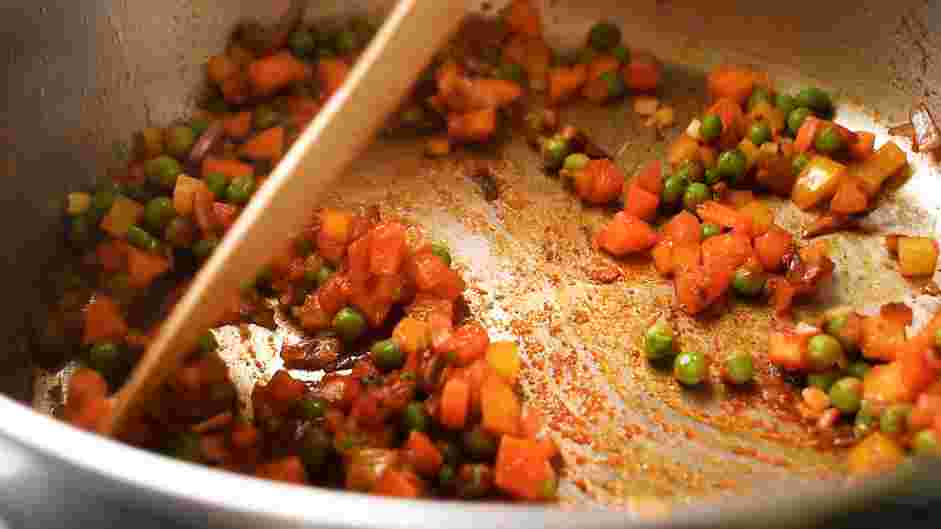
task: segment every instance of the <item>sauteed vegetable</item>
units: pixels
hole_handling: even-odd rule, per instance
[[[460,145],[490,142],[519,123],[551,173],[557,173],[590,207],[622,202],[623,208],[594,237],[595,248],[611,255],[646,254],[675,288],[676,305],[692,316],[719,309],[728,299],[771,302],[780,320],[768,338],[768,358],[800,382],[800,413],[823,429],[850,422],[861,440],[849,453],[851,469],[862,472],[889,467],[910,452],[935,454],[941,434],[940,315],[915,337],[905,335],[912,311],[899,304],[886,305],[878,315],[864,315],[846,307],[819,321],[794,324],[790,308],[797,299],[810,301],[835,270],[826,241],[801,241],[777,225],[762,192],[788,196],[798,207],[822,212],[810,236],[840,229],[876,206],[883,183],[907,164],[904,152],[892,142],[876,147],[874,134],[850,131],[833,121],[834,102],[828,92],[812,86],[790,95],[777,90],[768,77],[752,69],[723,65],[708,77],[713,102],[672,143],[664,160],[652,160],[631,178],[582,131],[560,124],[556,107],[580,98],[596,104],[620,104],[626,94],[635,94],[634,108],[660,128],[673,123],[673,111],[650,96],[664,79],[659,63],[651,55],[627,48],[618,26],[602,21],[589,30],[583,47],[569,54],[552,50],[542,38],[538,10],[526,0],[515,0],[502,15],[502,24],[469,23],[432,66],[385,130],[388,134],[421,133],[429,156],[444,156]],[[407,497],[500,498],[529,501],[553,501],[561,472],[559,452],[519,390],[522,356],[516,342],[492,340],[461,300],[467,286],[447,245],[433,239],[423,227],[380,215],[377,207],[353,211],[325,208],[312,212],[309,226],[272,255],[269,267],[238,293],[225,293],[229,309],[219,324],[249,322],[272,327],[274,307],[305,333],[302,341],[285,343],[280,353],[285,367],[251,392],[251,421],[241,411],[213,332],[209,331],[142,418],[124,432],[124,441],[184,459],[271,479]],[[146,128],[136,137],[133,159],[94,193],[72,192],[67,201],[69,241],[80,257],[77,274],[51,318],[76,337],[84,366],[72,376],[62,417],[81,428],[98,431],[109,412],[110,398],[198,267],[211,253],[298,134],[342,83],[373,30],[368,23],[357,19],[336,27],[299,26],[273,45],[244,30],[207,64],[208,93],[196,115],[166,128]],[[708,357],[687,348],[667,317],[654,321],[642,338],[643,351],[652,362],[668,362],[678,383],[692,389],[708,380]],[[907,276],[932,275],[939,251],[934,240],[893,235],[886,242],[898,255],[900,272]],[[722,360],[724,382],[745,387],[754,381],[753,355],[734,351]],[[300,372],[322,372],[314,383]]]

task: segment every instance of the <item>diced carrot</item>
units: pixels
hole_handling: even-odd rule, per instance
[[[718,115],[723,124],[722,134],[719,139],[719,146],[723,149],[730,149],[736,147],[744,136],[746,123],[744,114],[740,105],[733,99],[725,98],[721,98],[714,103],[706,113]]]
[[[753,232],[752,221],[749,217],[732,208],[715,201],[709,201],[702,204],[697,207],[697,212],[703,221],[716,224],[723,227],[730,228],[749,237]]]
[[[350,244],[347,249],[346,262],[346,269],[349,279],[355,284],[364,284],[370,279],[370,245],[371,233],[361,237]]]
[[[252,118],[252,113],[249,111],[244,111],[226,116],[223,120],[223,129],[228,137],[236,139],[241,139],[246,137],[251,130]]]
[[[250,86],[248,78],[244,72],[240,71],[224,80],[220,87],[223,98],[227,103],[235,105],[240,105],[246,102],[250,94]]]
[[[121,238],[125,237],[129,228],[140,221],[144,213],[144,206],[133,200],[123,196],[118,196],[115,200],[108,212],[102,220],[100,226],[103,231],[115,238]]]
[[[90,398],[77,407],[67,406],[66,405],[64,419],[74,426],[87,431],[102,433],[107,423],[107,419],[111,411],[111,400],[103,397],[96,398]]]
[[[537,408],[529,407],[523,411],[520,424],[521,428],[521,433],[524,438],[531,439],[535,439],[544,426],[544,421],[542,415]]]
[[[818,155],[813,157],[798,177],[791,192],[791,199],[798,207],[805,210],[813,207],[821,202],[832,198],[847,175],[846,166],[827,157]]]
[[[926,237],[899,237],[898,242],[898,252],[899,270],[902,275],[908,277],[930,277],[936,272],[939,251],[938,244],[934,239]]]
[[[627,87],[633,91],[646,92],[656,90],[659,85],[661,78],[661,67],[657,60],[650,54],[640,52],[636,52],[631,55],[630,62],[622,68],[622,77]]]
[[[306,126],[319,112],[322,106],[316,99],[306,96],[292,96],[287,99],[287,105],[291,118],[292,124],[299,128]]]
[[[892,362],[873,366],[866,374],[863,381],[863,399],[875,404],[888,404],[911,401],[914,396],[910,388],[905,385],[904,381],[903,366],[898,362]]]
[[[701,256],[703,264],[710,270],[716,270],[727,268],[734,270],[743,265],[753,257],[753,251],[750,239],[741,233],[731,232],[708,238],[701,244]]]
[[[230,180],[243,176],[253,176],[254,170],[252,166],[234,159],[223,159],[211,157],[206,157],[203,161],[201,168],[202,175],[205,176],[211,173],[218,173],[224,175]]]
[[[672,246],[673,244],[671,240],[663,239],[656,244],[652,250],[652,255],[655,267],[660,274],[664,276],[672,275],[673,269]]]
[[[683,211],[672,218],[661,230],[663,238],[671,241],[676,244],[694,244],[698,245],[702,237],[701,225],[699,219],[694,215],[687,211]]]
[[[751,94],[754,88],[756,80],[756,73],[752,70],[745,67],[730,65],[722,65],[712,70],[708,77],[708,84],[711,96],[716,100],[727,98],[743,105]]]
[[[876,152],[865,160],[853,165],[851,172],[859,182],[865,192],[871,197],[876,195],[887,178],[897,173],[908,164],[907,156],[898,145],[890,141],[881,146]]]
[[[270,96],[292,83],[306,78],[308,74],[306,65],[297,59],[289,51],[283,51],[275,54],[257,59],[248,65],[248,73],[254,95],[262,96]]]
[[[677,303],[681,310],[691,315],[697,314],[706,308],[706,303],[705,280],[702,270],[698,268],[690,270],[680,270],[674,262],[675,275],[674,280],[674,288]],[[674,254],[679,253],[675,250],[685,250],[689,248],[683,245],[679,247],[674,247]],[[686,252],[680,251],[681,254]]]
[[[865,131],[856,132],[856,141],[849,144],[849,152],[856,160],[864,160],[868,158],[873,154],[874,150],[875,135],[873,133]]]
[[[450,429],[459,429],[463,428],[466,422],[470,397],[470,385],[465,381],[460,379],[452,378],[446,382],[441,393],[440,412],[440,420],[441,424]]]
[[[210,80],[220,86],[224,81],[237,73],[239,69],[239,65],[223,53],[210,57],[207,63],[207,72]]]
[[[699,152],[699,142],[685,133],[678,136],[668,149],[667,160],[671,165],[675,167],[686,161],[694,161],[698,160]]]
[[[868,206],[868,197],[854,178],[846,178],[839,186],[836,193],[831,201],[830,208],[832,212],[838,215],[849,215],[864,212]]]
[[[656,244],[658,237],[656,232],[650,225],[626,212],[622,211],[615,215],[611,222],[604,226],[600,232],[596,235],[595,244],[612,254],[618,256],[650,249]]]
[[[326,58],[320,60],[317,65],[317,76],[323,88],[323,93],[325,97],[330,97],[340,88],[350,72],[350,66],[345,62],[339,59]]]
[[[772,272],[780,271],[783,267],[783,261],[785,256],[793,251],[794,245],[792,236],[784,230],[775,227],[754,240],[754,246],[756,255],[764,270]]]
[[[662,167],[660,160],[652,160],[646,164],[640,172],[635,176],[634,180],[642,189],[659,196],[662,191],[663,184]]]
[[[787,370],[800,370],[808,367],[808,361],[806,353],[808,340],[814,334],[806,333],[798,333],[789,329],[782,330],[772,330],[769,334],[768,359],[773,364]]]
[[[490,343],[487,331],[480,325],[476,323],[470,323],[457,328],[452,334],[447,343],[442,346],[443,350],[453,352],[456,364],[460,366],[467,366],[479,359],[483,357]]]
[[[166,273],[170,268],[170,263],[168,259],[162,255],[145,251],[128,245],[126,250],[127,254],[128,268],[128,285],[134,288],[146,288],[158,277]]]
[[[529,0],[513,0],[504,15],[507,26],[511,32],[532,37],[536,37],[540,36],[542,32],[541,25],[541,16],[537,7]]]
[[[619,168],[609,159],[595,159],[588,162],[585,167],[576,173],[574,180],[575,191],[581,199],[591,204],[599,205],[614,201],[621,193],[625,178]]]
[[[764,201],[758,200],[753,200],[739,209],[739,213],[750,219],[750,234],[756,237],[765,234],[771,229],[774,224],[774,215],[770,208]]]
[[[500,441],[495,468],[495,483],[497,487],[515,497],[528,500],[548,500],[547,493],[555,490],[555,473],[548,460],[545,456],[545,451],[536,441],[528,439],[522,439],[508,435],[503,435]]]
[[[215,225],[219,226],[226,230],[234,224],[238,217],[240,210],[239,206],[217,201],[212,204],[212,208],[211,210]]]
[[[95,399],[103,398],[107,396],[108,388],[107,382],[97,371],[87,368],[79,368],[72,375],[69,380],[67,399],[67,405],[76,407],[90,400]]]
[[[393,338],[405,354],[419,353],[425,351],[430,345],[430,329],[428,323],[407,316],[398,323],[393,331]]]
[[[520,429],[521,407],[519,400],[511,388],[501,377],[493,376],[485,379],[481,388],[481,393],[480,397],[483,428],[494,434],[518,435]]]
[[[107,239],[97,245],[95,251],[97,262],[105,272],[116,272],[126,269],[127,263],[127,249],[129,245],[125,242],[117,239]]]
[[[443,463],[443,459],[442,455],[438,449],[425,433],[414,430],[409,435],[408,439],[405,445],[406,453],[405,457],[407,462],[412,465],[419,474],[428,477],[435,477]]]
[[[580,89],[587,79],[587,68],[584,64],[580,63],[569,67],[559,67],[551,68],[548,73],[548,96],[550,104],[558,105],[567,101],[577,94]]]
[[[399,272],[405,257],[406,249],[406,230],[402,224],[394,222],[386,222],[374,228],[370,237],[370,272],[377,275],[393,275]]]
[[[729,190],[722,195],[722,202],[737,210],[742,208],[755,200],[755,195],[753,191],[749,190],[734,190]]]
[[[417,476],[406,470],[400,470],[388,468],[383,473],[372,490],[373,493],[386,496],[409,498],[417,498],[421,496],[422,492],[422,488]]]
[[[776,316],[781,317],[786,317],[790,315],[792,305],[797,293],[796,287],[782,277],[772,277],[768,282],[772,295],[772,306],[774,307]]]
[[[263,160],[276,161],[280,159],[283,154],[285,146],[285,133],[284,128],[279,126],[267,129],[257,134],[241,146],[239,150],[239,155],[252,160]]]
[[[84,328],[83,343],[88,344],[106,340],[123,340],[127,333],[128,327],[119,305],[110,297],[102,294],[95,294],[85,309],[84,314]]]
[[[658,195],[643,189],[636,180],[628,184],[625,196],[625,206],[624,211],[628,214],[648,222],[655,220],[658,206],[660,200]]]
[[[519,353],[519,349],[516,343],[511,341],[499,341],[490,343],[485,354],[487,362],[497,375],[501,377],[509,384],[514,384],[519,375],[521,367],[521,362]]]
[[[796,151],[800,153],[806,152],[813,147],[815,138],[823,123],[823,121],[812,116],[808,116],[803,123],[798,131],[794,144]]]
[[[876,432],[871,434],[850,450],[847,459],[850,472],[857,475],[891,470],[904,460],[905,453],[896,440],[881,432]]]
[[[878,359],[888,361],[894,360],[898,350],[906,340],[905,327],[911,323],[912,314],[911,309],[901,304],[886,304],[882,309],[879,315],[865,317],[862,324],[861,347],[864,357],[871,359]]]
[[[902,347],[897,356],[902,374],[902,379],[905,387],[909,389],[912,394],[918,394],[929,386],[937,379],[938,375],[937,370],[928,364],[928,356],[934,354],[931,349],[916,346],[914,339]]]
[[[194,212],[196,197],[198,193],[203,192],[209,193],[210,192],[204,181],[189,176],[185,174],[180,174],[177,179],[173,192],[173,205],[176,212],[180,215],[186,217],[190,217]]]
[[[496,127],[496,110],[492,107],[461,114],[457,113],[451,113],[448,117],[448,136],[455,140],[470,142],[482,142],[491,138],[495,131]]]

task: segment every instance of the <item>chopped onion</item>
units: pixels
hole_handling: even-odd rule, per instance
[[[224,132],[223,124],[221,120],[215,120],[210,125],[200,136],[192,148],[189,154],[189,161],[193,164],[199,164],[211,150],[216,143],[223,138]]]
[[[700,133],[702,124],[700,120],[694,118],[690,123],[686,130],[686,134],[698,141],[703,140]]]
[[[911,123],[906,123],[900,125],[894,126],[889,129],[889,134],[893,136],[899,136],[904,137],[913,138],[914,134],[914,128]]]
[[[933,118],[930,111],[926,105],[922,103],[911,112],[911,123],[914,133],[914,149],[919,152],[937,149],[941,146],[941,132]]]
[[[649,96],[637,96],[634,100],[634,111],[643,116],[651,116],[655,114],[660,106],[660,102],[657,98]]]

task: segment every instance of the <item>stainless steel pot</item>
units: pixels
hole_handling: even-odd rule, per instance
[[[470,303],[493,330],[524,339],[530,371],[523,389],[552,416],[582,419],[577,431],[608,442],[585,446],[575,436],[557,432],[571,472],[563,490],[567,508],[404,501],[275,484],[173,461],[71,429],[26,405],[46,412],[65,373],[42,371],[33,360],[30,339],[41,317],[39,292],[59,252],[61,196],[104,175],[134,130],[180,118],[192,105],[207,57],[221,48],[231,27],[241,18],[273,19],[286,7],[287,1],[214,0],[37,2],[0,7],[5,119],[0,125],[0,169],[4,177],[1,283],[8,296],[0,331],[7,344],[0,380],[0,433],[35,453],[89,491],[193,522],[246,527],[599,527],[663,525],[675,527],[804,526],[887,493],[938,499],[927,470],[848,484],[839,479],[839,461],[807,446],[806,432],[791,428],[784,439],[759,421],[771,408],[761,399],[750,399],[762,415],[727,421],[729,395],[685,395],[639,363],[630,338],[650,315],[663,309],[666,290],[647,273],[617,264],[632,280],[601,287],[586,280],[585,268],[615,264],[593,260],[584,233],[600,223],[606,213],[584,209],[539,172],[533,155],[516,143],[439,163],[421,162],[415,145],[396,141],[375,147],[353,170],[335,201],[351,203],[391,199],[389,207],[429,225],[456,248],[457,259],[480,290]],[[811,78],[835,90],[846,104],[839,119],[885,133],[884,125],[903,121],[916,98],[941,108],[941,4],[923,0],[765,3],[724,0],[544,2],[548,40],[560,47],[578,46],[588,27],[601,17],[618,21],[630,46],[649,49],[669,64],[664,100],[676,106],[680,124],[700,105],[703,72],[722,61],[759,63],[786,87]],[[840,276],[827,302],[848,301],[864,305],[911,297],[911,287],[883,268],[879,241],[838,234]],[[875,229],[938,234],[937,161],[917,154],[912,178],[871,218]],[[583,125],[630,170],[662,142],[624,107],[567,110],[565,118]],[[706,337],[718,332],[727,347],[761,347],[756,340],[770,319],[763,311],[750,310],[746,327],[740,310],[709,324],[684,321],[691,341],[709,349]],[[504,193],[496,205],[480,198],[467,174],[480,163],[490,164]],[[379,17],[390,2],[330,2],[314,6],[318,17],[361,11]],[[794,229],[807,219],[779,203],[779,221]],[[578,393],[588,386],[608,414],[595,415]],[[571,378],[557,378],[551,361],[566,352]],[[276,362],[257,372],[235,374],[248,383],[267,375]],[[582,312],[599,305],[614,314],[584,320]],[[767,457],[743,457],[742,447]],[[675,497],[672,508],[654,497]],[[918,297],[919,306],[930,306],[934,300]],[[722,492],[733,481],[735,492]]]

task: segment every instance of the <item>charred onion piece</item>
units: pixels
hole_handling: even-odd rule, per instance
[[[819,217],[810,224],[804,231],[802,235],[805,238],[812,238],[833,233],[844,230],[854,229],[859,227],[859,220],[855,217],[832,215],[827,214]]]
[[[303,339],[296,343],[283,345],[280,353],[286,367],[290,369],[315,370],[326,369],[336,364],[342,352],[342,344],[338,338],[330,336]]]
[[[912,111],[910,120],[914,134],[914,151],[921,152],[934,150],[941,147],[941,132],[929,109],[926,104],[922,103]]]
[[[216,144],[219,141],[223,138],[224,132],[223,124],[221,120],[217,120],[212,122],[199,138],[193,146],[189,154],[188,161],[192,164],[199,165]]]

